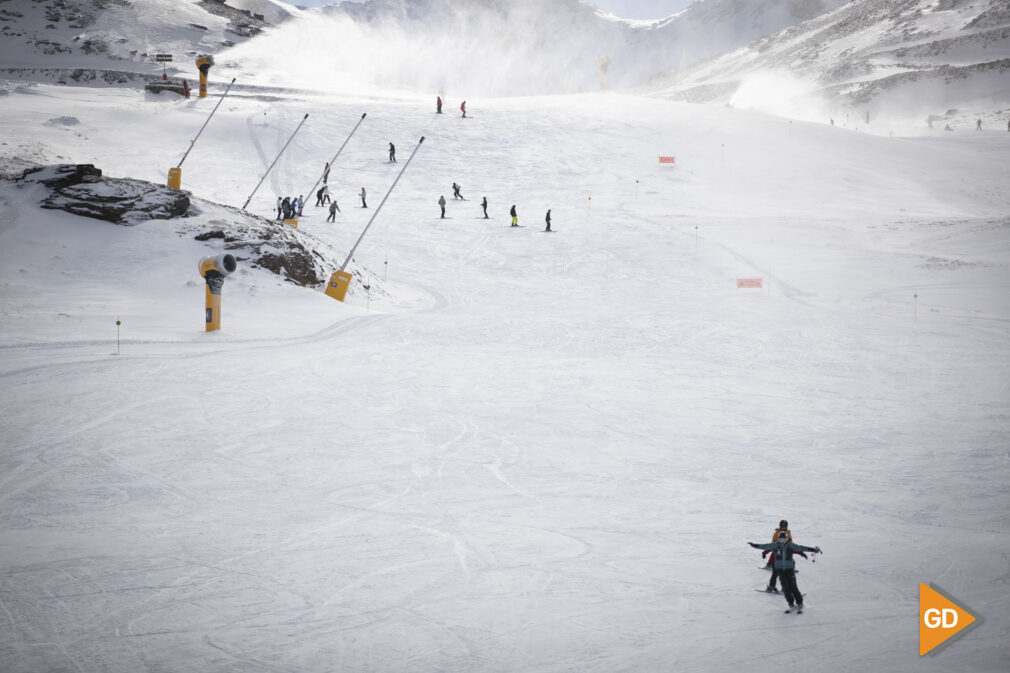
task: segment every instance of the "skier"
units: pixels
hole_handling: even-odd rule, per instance
[[[792,539],[791,533],[788,529],[788,521],[784,519],[779,522],[778,527],[773,532],[771,539],[774,543],[777,539],[779,532],[784,530],[788,535],[790,542]],[[774,558],[769,558],[767,565],[768,568],[774,568]],[[771,586],[775,585],[774,577],[770,584]]]
[[[331,202],[329,209],[329,215],[326,221],[329,222],[335,222],[335,217],[336,213],[340,210],[337,202],[335,200]]]
[[[442,114],[442,100],[440,96],[437,97],[436,106],[436,111],[438,114]]]
[[[483,209],[484,215],[484,219],[489,219],[489,217],[487,213],[487,207],[488,205],[486,196],[484,196],[481,205]],[[1010,124],[1008,124],[1008,130],[1010,130]]]
[[[545,216],[546,226],[545,231],[550,233],[551,229],[551,211],[552,210],[548,209]]]
[[[462,199],[464,200],[460,193],[461,186],[454,182],[453,181],[452,186],[454,195],[454,199]]]
[[[367,208],[366,197],[366,190],[363,186],[361,189],[360,196],[362,203],[362,208]]]
[[[461,104],[460,108],[462,112],[462,117],[465,118],[466,116],[466,103],[464,100]]]
[[[395,153],[395,146],[391,141],[389,144],[389,161],[394,163],[396,162]]]
[[[511,227],[515,227],[519,226],[517,216],[516,206],[513,204],[510,209],[510,213],[512,220]]]
[[[795,575],[795,563],[792,555],[797,552],[804,552],[821,553],[820,547],[806,547],[791,541],[787,531],[779,531],[775,542],[765,544],[747,543],[754,548],[774,551],[775,567],[780,573],[783,590],[788,606],[785,612],[790,613],[796,607],[798,614],[803,612],[803,596],[798,587]]]
[[[278,196],[277,199],[277,214],[276,219],[278,220],[282,219],[282,197]]]
[[[441,219],[444,219],[445,217],[446,200],[444,199],[444,195],[441,195],[438,201],[438,205],[440,206],[441,210]]]
[[[324,185],[326,185],[328,181],[328,178],[330,170],[330,166],[329,162],[326,162],[325,165],[322,180]]]

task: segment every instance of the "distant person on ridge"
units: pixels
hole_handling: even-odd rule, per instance
[[[453,195],[453,199],[462,199],[464,200],[460,193],[461,186],[454,182],[452,183]]]
[[[484,215],[484,219],[489,219],[487,212],[487,207],[488,205],[486,196],[484,196],[481,205],[483,209]],[[1008,130],[1010,130],[1010,123],[1008,123]]]
[[[517,216],[516,206],[513,204],[510,209],[510,213],[512,220],[511,227],[515,227],[519,226]]]
[[[460,108],[462,112],[462,117],[465,118],[466,116],[466,103],[464,100],[461,104]]]
[[[362,203],[362,208],[366,208],[368,207],[366,201],[366,190],[363,186],[361,189],[360,196]]]
[[[436,111],[438,114],[442,114],[442,100],[440,96],[437,97],[436,106]]]
[[[976,130],[981,132],[982,128],[982,120],[979,118],[976,123]]]
[[[441,195],[438,201],[438,205],[440,206],[441,212],[441,219],[445,219],[445,213],[446,201],[443,194]]]
[[[389,144],[389,161],[395,163],[396,163],[395,152],[395,146],[391,141]]]
[[[548,209],[545,216],[546,226],[545,231],[550,233],[551,229],[551,211],[552,210]]]

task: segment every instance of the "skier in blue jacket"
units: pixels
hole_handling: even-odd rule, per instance
[[[792,542],[787,531],[780,529],[775,542],[765,544],[747,543],[757,549],[768,550],[774,552],[774,567],[778,573],[780,582],[788,604],[787,613],[791,612],[795,606],[798,612],[802,612],[803,604],[803,597],[796,582],[793,554],[799,552],[821,553],[820,547],[808,547]]]

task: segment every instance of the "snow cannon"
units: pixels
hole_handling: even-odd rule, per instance
[[[351,273],[339,270],[332,274],[329,280],[325,294],[339,301],[343,302],[353,277]]]
[[[208,55],[203,55],[196,60],[196,64],[200,73],[199,78],[199,97],[203,98],[207,96],[207,80],[210,68],[214,65],[214,60],[212,56]]]
[[[200,274],[206,281],[206,332],[220,330],[221,296],[224,282],[224,278],[234,272],[237,267],[237,262],[234,256],[228,253],[224,253],[215,257],[203,257],[198,264],[198,270]]]

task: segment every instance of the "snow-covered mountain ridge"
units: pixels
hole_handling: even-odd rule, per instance
[[[668,98],[698,102],[720,102],[816,120],[849,113],[864,120],[892,116],[909,116],[922,120],[931,115],[938,119],[954,108],[969,107],[965,115],[997,118],[1010,103],[1010,5],[1003,0],[855,0],[841,8],[759,40],[746,47],[654,81],[655,93]]]
[[[245,82],[271,72],[282,73],[275,85],[350,88],[358,85],[466,92],[469,96],[589,91],[599,88],[599,60],[608,60],[607,87],[620,89],[641,84],[654,74],[671,71],[741,46],[840,5],[843,0],[700,0],[676,15],[654,22],[625,21],[601,11],[585,0],[557,0],[548,4],[533,0],[373,0],[341,3],[321,9],[302,10],[277,0],[43,0],[18,10],[7,9],[0,13],[0,29],[6,39],[0,50],[0,62],[24,78],[28,67],[111,69],[115,71],[161,73],[151,62],[153,53],[173,53],[176,58],[169,71],[193,73],[189,62],[195,54],[211,54]],[[61,74],[60,82],[75,79]],[[223,78],[224,67],[214,73]]]

